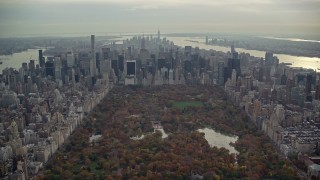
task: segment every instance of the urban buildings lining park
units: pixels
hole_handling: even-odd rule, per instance
[[[113,43],[97,47],[95,35],[90,36],[91,45],[89,48],[75,49],[71,51],[55,51],[55,55],[45,58],[41,49],[38,59],[25,63],[18,69],[8,68],[4,69],[0,78],[0,179],[23,179],[34,178],[47,162],[82,122],[87,115],[108,93],[115,86],[152,86],[173,85],[218,86],[224,89],[230,101],[245,111],[253,123],[268,136],[273,144],[285,156],[295,153],[308,164],[307,176],[319,177],[319,156],[314,155],[319,154],[320,130],[320,74],[313,70],[298,68],[293,68],[279,61],[271,52],[266,52],[265,58],[257,58],[244,53],[238,53],[233,46],[228,54],[212,50],[205,50],[189,46],[179,47],[165,38],[160,38],[160,30],[156,36],[137,36],[124,40],[121,44]]]

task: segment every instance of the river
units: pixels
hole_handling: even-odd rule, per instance
[[[31,59],[35,60],[35,64],[38,64],[38,50],[40,50],[41,48],[39,49],[29,49],[25,51],[17,53],[15,53],[11,55],[1,55],[0,58],[0,62],[1,60],[2,64],[0,64],[0,74],[2,74],[2,70],[6,68],[7,67],[16,68],[14,69],[19,70],[20,67],[22,67],[22,63],[27,62],[27,64],[30,60]],[[46,49],[42,49],[44,51]]]
[[[217,51],[226,52],[230,51],[230,48],[228,47],[213,45],[209,45],[205,44],[205,39],[200,37],[167,37],[167,39],[171,41],[176,45],[183,47],[188,46],[198,47],[201,49],[209,50],[212,49]],[[292,63],[291,67],[301,67],[309,69],[320,69],[320,58],[314,57],[295,56],[283,54],[273,54],[279,58],[280,63]],[[258,57],[265,57],[265,51],[251,50],[249,50],[241,48],[237,48],[235,47],[237,52],[243,53],[248,53],[253,56]],[[192,40],[193,41],[188,41],[188,40]]]

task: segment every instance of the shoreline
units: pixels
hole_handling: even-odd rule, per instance
[[[260,48],[256,49],[250,48],[240,47],[236,47],[239,48],[247,50],[260,51],[268,52],[272,52],[276,55],[286,55],[300,57],[316,58],[320,58],[320,53],[317,57],[317,55],[314,56],[306,54],[299,54],[301,53],[296,54],[292,53],[288,53],[276,51],[271,51],[264,49],[258,49]],[[212,46],[216,46],[228,48],[232,47],[227,45],[211,44],[206,44],[207,45]],[[206,43],[197,42],[203,44],[204,44]]]

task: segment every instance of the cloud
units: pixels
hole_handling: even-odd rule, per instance
[[[107,29],[104,31],[133,31],[137,30],[142,31],[166,27],[167,31],[212,31],[216,30],[223,31],[239,31],[239,29],[256,31],[260,31],[268,28],[276,32],[282,28],[290,31],[297,27],[305,28],[317,25],[320,20],[320,0],[211,0],[104,0],[0,0],[0,33],[12,33],[13,31],[19,31],[23,32],[30,31],[48,32],[61,31],[69,31],[68,32],[84,30],[89,31],[93,31],[97,29]],[[295,26],[287,26],[286,24],[291,24]],[[318,25],[316,30],[320,29]]]
[[[166,7],[171,6],[171,7],[178,6],[190,5],[213,6],[237,5],[247,5],[252,4],[250,5],[261,4],[269,4],[273,1],[271,0],[258,0],[260,1],[244,0],[239,1],[237,0],[226,0],[222,1],[218,0],[160,0],[162,1],[156,0],[89,0],[91,1],[83,0],[2,0],[0,3],[12,3],[10,4],[19,3],[66,3],[64,4],[71,3],[78,3],[97,4],[95,3],[104,4],[113,4],[143,6],[155,6],[159,7],[162,6]]]
[[[131,10],[145,10],[165,8],[172,8],[191,7],[196,6],[201,7],[224,8],[234,9],[235,11],[239,10],[243,12],[250,12],[263,11],[260,13],[266,13],[278,10],[291,11],[302,11],[315,10],[320,11],[320,0],[255,0],[160,0],[112,0],[76,0],[0,0],[0,5],[7,4],[91,4],[112,5],[116,5],[123,6]]]
[[[142,10],[154,10],[160,8],[158,6],[152,5],[141,5],[137,6],[134,6],[129,9],[129,10],[133,11]]]

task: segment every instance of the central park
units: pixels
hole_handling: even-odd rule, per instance
[[[87,116],[82,125],[77,128],[67,141],[46,165],[39,178],[44,179],[190,179],[194,178],[213,179],[239,179],[243,178],[254,179],[268,178],[273,179],[299,179],[291,162],[278,153],[267,136],[257,129],[243,110],[229,101],[223,89],[213,86],[187,86],[183,85],[169,86],[164,85],[147,87],[133,86],[115,86],[104,99]],[[218,134],[219,139],[215,137],[208,138],[208,131]],[[216,141],[224,141],[226,146],[215,144]],[[234,139],[234,142],[228,142],[228,139]]]

